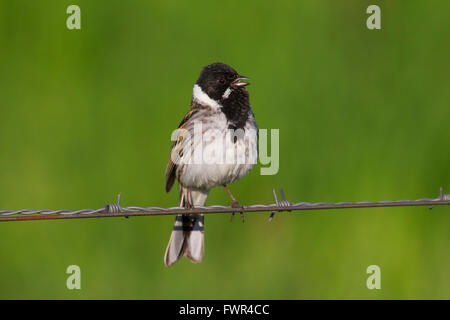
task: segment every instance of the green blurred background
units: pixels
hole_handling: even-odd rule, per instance
[[[249,176],[230,187],[242,204],[273,203],[271,188],[282,186],[290,201],[346,201],[411,199],[437,196],[441,185],[450,192],[450,160],[449,1],[421,1],[232,1],[52,1],[0,0],[0,209],[42,208],[67,209],[99,208],[122,192],[122,205],[176,206],[178,192],[164,193],[164,173],[170,145],[170,135],[189,108],[193,84],[203,66],[216,61],[226,62],[253,80],[249,89],[254,112],[260,128],[280,128],[280,170],[275,176],[260,176],[258,165]],[[174,217],[148,217],[0,223],[0,298],[217,299],[377,299],[450,298],[450,207],[419,207],[339,210],[278,214],[269,226],[268,214],[248,214],[244,224],[228,215],[211,215],[206,218],[206,249],[204,261],[196,266],[185,259],[169,269],[162,264]],[[382,30],[367,30],[365,9],[371,4],[381,5]],[[72,264],[81,266],[82,290],[67,290],[65,268]],[[71,3],[81,6],[82,30],[66,29],[66,9]],[[366,289],[366,268],[373,264],[381,266],[381,290]],[[207,204],[229,204],[229,199],[223,187],[212,191]]]

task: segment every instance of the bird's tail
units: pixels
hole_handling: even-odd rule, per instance
[[[174,227],[165,253],[164,261],[166,266],[169,267],[179,260],[184,255],[191,261],[196,263],[201,262],[204,252],[204,218],[203,214],[184,214],[176,216]],[[180,206],[184,208],[188,194],[191,200],[190,203],[194,206],[203,206],[205,203],[209,193],[209,191],[194,189],[187,190],[187,188],[180,186]]]

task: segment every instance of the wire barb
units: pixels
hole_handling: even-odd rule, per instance
[[[444,194],[443,191],[443,187],[440,187],[440,197],[439,197],[441,201],[446,201],[450,200],[450,194]]]
[[[440,194],[438,198],[437,199],[437,200],[442,201],[449,201],[450,199],[450,194],[444,194],[442,185],[440,188]],[[431,205],[429,208],[431,211],[434,207],[434,205]]]
[[[293,204],[287,200],[284,193],[283,188],[282,190],[281,186],[279,190],[283,200],[280,202],[278,201],[275,189],[272,189],[273,195],[277,206],[282,207],[289,207]],[[275,213],[275,211],[272,211],[270,216],[269,219],[269,223],[271,223],[274,217]],[[289,212],[293,210],[279,210],[280,212],[283,211],[287,211]]]
[[[124,208],[122,208],[120,204],[121,198],[121,193],[119,193],[117,198],[117,202],[112,204],[110,204],[106,203],[105,208],[105,212],[109,214],[114,214],[121,213],[125,211]],[[129,216],[125,216],[125,218],[129,218]]]

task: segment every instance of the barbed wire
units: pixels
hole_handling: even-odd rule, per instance
[[[144,207],[132,206],[122,207],[120,204],[121,196],[119,193],[117,203],[111,204],[106,204],[104,208],[94,209],[70,210],[66,209],[57,210],[45,209],[36,210],[32,209],[10,210],[0,210],[0,222],[13,221],[41,220],[60,219],[94,218],[117,217],[146,216],[190,214],[232,213],[232,218],[235,212],[243,213],[254,212],[271,212],[269,219],[269,224],[272,220],[276,212],[282,212],[308,210],[344,209],[353,208],[387,207],[426,206],[430,206],[430,209],[438,205],[450,205],[450,194],[444,194],[441,186],[439,198],[425,198],[414,200],[378,201],[376,202],[363,201],[359,202],[339,202],[335,203],[323,202],[318,202],[314,203],[308,202],[291,203],[286,198],[283,189],[279,188],[282,199],[280,202],[278,199],[274,188],[273,192],[275,203],[266,205],[258,204],[254,205],[237,207],[216,205],[210,206],[197,206],[193,208],[175,207]]]

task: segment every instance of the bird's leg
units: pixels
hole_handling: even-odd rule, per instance
[[[227,191],[233,202],[231,206],[234,207],[236,207],[236,205],[240,206],[239,205],[237,201],[227,186],[228,185],[224,185],[224,186]]]
[[[233,202],[229,205],[233,208],[237,208],[242,209],[243,207],[238,203],[236,199],[231,192],[227,186],[228,185],[224,185],[224,186],[231,198]],[[242,222],[244,222],[244,215],[243,211],[240,211],[240,215],[241,215]],[[233,220],[235,213],[233,212],[231,216],[231,221]]]
[[[192,209],[193,207],[192,202],[191,204],[190,189],[188,186],[186,189],[186,191],[185,208],[188,209]]]

